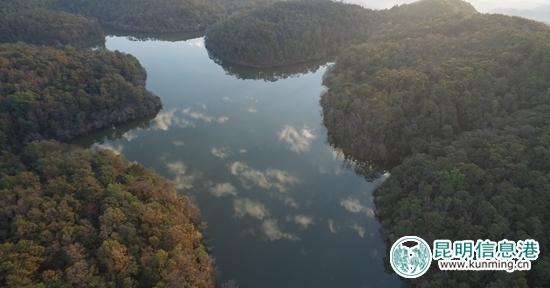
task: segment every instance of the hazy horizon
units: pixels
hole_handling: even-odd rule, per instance
[[[488,12],[495,9],[500,8],[513,8],[519,10],[528,10],[532,9],[537,8],[544,5],[549,5],[548,0],[473,0],[471,1],[465,1],[470,3],[480,12]],[[418,0],[348,0],[344,1],[347,2],[361,5],[367,8],[376,9],[383,9],[390,8],[395,5],[400,5],[402,4],[415,2]]]

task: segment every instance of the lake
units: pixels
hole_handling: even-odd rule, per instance
[[[106,148],[125,155],[128,160],[139,162],[174,182],[181,194],[189,195],[201,210],[200,220],[206,222],[206,243],[211,249],[223,283],[233,279],[240,288],[275,287],[393,287],[402,285],[398,277],[385,272],[383,261],[387,249],[380,233],[380,224],[375,218],[371,194],[376,182],[370,182],[350,168],[340,152],[327,144],[327,136],[322,123],[319,97],[324,88],[321,84],[328,60],[285,68],[255,69],[232,66],[209,57],[202,38],[171,38],[107,36],[105,48],[133,54],[148,71],[147,88],[162,99],[163,108],[156,116],[95,133],[74,141],[85,148]],[[388,175],[380,175],[380,182]]]

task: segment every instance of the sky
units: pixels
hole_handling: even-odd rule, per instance
[[[537,7],[550,4],[550,0],[471,0],[466,2],[470,2],[479,12],[488,12],[494,9],[499,8],[514,8],[520,10],[537,8]],[[344,2],[359,4],[368,8],[381,9],[390,8],[395,5],[400,5],[406,3],[416,2],[416,0],[344,0]]]

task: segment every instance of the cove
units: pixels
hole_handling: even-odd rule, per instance
[[[212,57],[205,49],[203,38],[186,39],[177,36],[171,38],[107,36],[105,47],[110,50],[117,50],[134,55],[147,70],[147,88],[161,98],[164,107],[156,116],[91,134],[73,142],[86,148],[106,148],[125,155],[128,160],[139,162],[174,182],[179,192],[192,198],[200,208],[200,220],[206,222],[207,245],[211,250],[223,282],[234,280],[240,288],[269,287],[393,287],[402,284],[396,275],[386,273],[383,261],[387,248],[382,240],[379,222],[375,219],[371,193],[376,184],[346,166],[342,153],[328,144],[320,113],[319,96],[323,92],[322,77],[330,59],[304,65],[260,70],[229,65]],[[385,175],[368,176],[382,181]]]

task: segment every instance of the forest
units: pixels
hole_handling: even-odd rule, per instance
[[[216,24],[207,30],[205,38],[205,47],[215,56],[228,62],[244,66],[263,67],[283,66],[321,59],[337,52],[350,45],[365,42],[377,21],[377,15],[374,11],[365,9],[360,6],[325,0],[305,0],[301,1],[283,1],[231,17]]]
[[[0,42],[9,42],[0,46],[0,287],[214,287],[216,273],[208,249],[202,244],[204,224],[198,220],[198,209],[187,197],[178,195],[172,183],[137,163],[132,163],[108,150],[96,152],[49,140],[67,141],[100,129],[140,119],[152,119],[162,106],[160,99],[145,88],[147,73],[136,58],[122,52],[88,48],[105,42],[100,22],[93,17],[61,11],[58,0],[8,0],[0,2]],[[236,0],[232,3],[247,4],[251,1]]]
[[[364,44],[352,46],[342,52],[324,76],[323,82],[327,89],[321,97],[323,120],[330,136],[348,156],[361,161],[388,160],[401,161],[400,165],[391,170],[391,176],[374,191],[377,214],[387,236],[388,249],[395,240],[406,235],[417,235],[432,244],[435,239],[466,240],[470,239],[513,240],[535,239],[540,242],[541,257],[532,263],[532,270],[511,273],[491,271],[441,271],[432,265],[427,274],[409,283],[421,287],[548,287],[550,283],[550,257],[546,256],[550,249],[550,216],[548,207],[550,200],[550,92],[550,27],[542,23],[515,17],[477,13],[461,1],[426,0],[411,4],[393,7],[386,12],[387,21]],[[438,7],[438,3],[448,3],[421,17],[417,14],[427,12],[422,6]]]
[[[3,150],[0,157],[0,286],[5,287],[214,287],[214,273],[210,256],[202,243],[202,225],[196,221],[198,210],[187,197],[178,195],[173,185],[157,174],[136,163],[130,162],[108,150],[96,152],[50,141],[29,143],[18,156]]]
[[[99,0],[48,0],[53,2],[52,6],[58,9],[73,13],[77,13],[98,19],[99,23],[107,27],[125,31],[167,33],[172,32],[182,32],[203,31],[211,25],[235,12],[252,9],[258,6],[277,1],[278,0],[135,0],[121,1]]]
[[[49,9],[45,1],[20,0],[18,1],[10,0],[0,1],[0,39],[0,43],[14,43],[20,41],[31,44],[52,46],[58,48],[62,48],[68,45],[78,48],[87,48],[104,42],[104,36],[100,25],[97,20],[85,17],[81,15],[71,14],[66,12]]]
[[[160,99],[145,89],[146,72],[135,57],[117,51],[113,52],[103,49],[95,51],[89,49],[78,51],[70,46],[64,50],[59,50],[48,47],[39,47],[22,43],[0,45],[0,145],[9,151],[16,151],[25,144],[34,140],[51,139],[67,141],[95,130],[147,116],[156,113],[161,107]]]
[[[198,221],[198,209],[187,197],[178,195],[173,183],[137,163],[128,161],[109,150],[91,151],[49,140],[35,141],[41,139],[55,139],[65,141],[98,129],[156,114],[161,105],[159,98],[145,89],[146,72],[135,57],[116,51],[83,49],[79,51],[69,45],[63,51],[46,46],[40,47],[21,43],[0,45],[0,157],[0,283],[1,287],[214,287],[215,275],[209,251],[202,243],[204,224]]]
[[[235,13],[250,10],[279,0],[138,0],[120,1],[98,0],[5,0],[0,2],[0,37],[0,42],[11,43],[20,41],[32,44],[53,46],[57,48],[63,48],[66,44],[78,48],[87,48],[104,42],[102,27],[123,31],[159,33],[190,32],[201,32],[216,22],[226,18]]]

